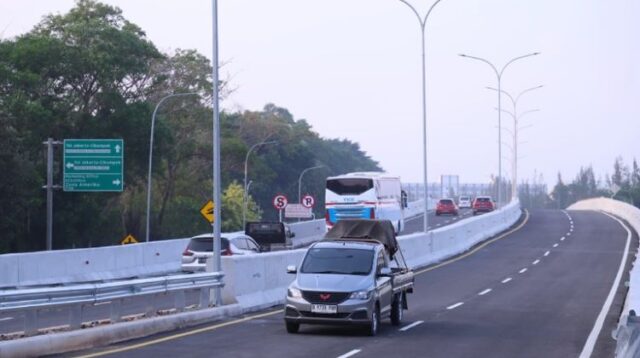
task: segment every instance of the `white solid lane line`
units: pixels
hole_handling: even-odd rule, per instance
[[[619,223],[626,231],[627,235],[624,251],[617,274],[612,285],[609,293],[598,316],[583,348],[578,358],[586,358],[591,357],[595,344],[603,325],[607,314],[610,308],[624,271],[629,250],[632,234],[629,228],[619,219],[606,213],[603,213]]]
[[[555,248],[558,247],[558,243],[556,243],[552,246]]]
[[[519,273],[521,273],[521,274],[527,271],[527,268],[524,268],[520,270]]]
[[[464,304],[464,302],[459,302],[457,303],[447,307],[445,308],[448,310],[454,309]]]
[[[544,254],[544,256],[548,256],[550,253],[550,251],[546,251]]]
[[[93,306],[97,306],[111,304],[111,301],[106,301],[104,302],[94,303]]]
[[[481,296],[486,294],[492,291],[493,290],[489,288],[487,289],[486,289],[482,291],[479,293],[477,294]]]
[[[506,283],[512,280],[512,278],[510,277],[507,278],[501,281],[502,283]]]
[[[541,260],[537,259],[533,262],[532,263],[533,265],[537,265],[540,261]]]
[[[410,324],[406,326],[399,329],[399,331],[403,331],[402,332],[406,331],[423,323],[425,322],[423,321],[417,321],[415,322]]]
[[[5,318],[0,318],[0,322],[2,321],[6,321],[11,320],[14,318],[12,317],[3,317]]]
[[[362,351],[360,350],[362,349],[355,349],[337,357],[338,358],[347,358],[352,356]]]

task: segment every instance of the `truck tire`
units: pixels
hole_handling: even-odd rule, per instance
[[[392,325],[397,326],[399,326],[402,322],[403,316],[402,297],[402,293],[401,293],[394,295],[394,301],[393,299],[391,310],[391,314],[390,316]]]
[[[299,323],[288,322],[284,322],[286,323],[286,329],[288,333],[298,333],[300,325]]]
[[[371,320],[367,326],[367,334],[370,336],[374,336],[377,334],[379,326],[379,319],[380,315],[378,306],[376,305],[375,309],[373,310]]]

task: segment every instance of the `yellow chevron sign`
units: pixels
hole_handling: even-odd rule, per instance
[[[212,200],[209,200],[200,210],[200,212],[205,219],[210,223],[214,223],[214,204]]]

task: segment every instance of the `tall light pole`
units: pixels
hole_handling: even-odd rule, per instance
[[[502,144],[501,135],[501,82],[502,76],[507,67],[511,64],[516,61],[527,57],[534,56],[540,54],[539,52],[536,52],[521,56],[513,58],[509,61],[502,67],[500,71],[489,61],[483,58],[462,54],[458,55],[465,58],[477,60],[485,63],[489,65],[494,71],[497,77],[498,87],[498,156],[498,177],[499,183],[502,179],[502,159],[501,142]],[[498,195],[497,202],[499,206],[501,203],[501,195],[500,184],[498,187]]]
[[[491,87],[486,87],[487,89],[499,92],[506,95],[511,100],[513,107],[513,113],[508,113],[512,116],[514,123],[514,130],[512,134],[513,138],[513,157],[514,155],[512,166],[512,199],[517,196],[517,177],[518,167],[517,163],[518,159],[518,136],[519,126],[518,121],[526,114],[539,111],[538,109],[529,110],[519,114],[517,110],[517,103],[524,94],[543,87],[543,85],[538,85],[524,90],[514,97],[506,91]],[[501,109],[497,110],[505,111]]]
[[[244,187],[243,198],[243,230],[246,223],[246,214],[248,198],[247,191],[247,187],[248,161],[250,154],[253,150],[259,146],[263,145],[276,144],[278,141],[263,141],[252,145],[246,154],[244,166],[244,182],[243,189]]]
[[[422,99],[423,135],[423,171],[424,193],[423,200],[424,198],[424,232],[428,232],[428,190],[427,167],[427,134],[426,111],[426,47],[425,42],[426,22],[433,9],[441,0],[436,0],[431,6],[424,17],[421,17],[417,10],[409,3],[405,0],[398,0],[408,6],[415,15],[419,23],[421,32],[422,66]]]
[[[301,203],[301,187],[303,175],[307,172],[311,170],[322,168],[327,166],[323,165],[317,165],[319,166],[310,167],[303,170],[299,176],[298,183],[298,203]]]
[[[221,261],[221,238],[220,233],[222,217],[221,216],[221,192],[220,188],[221,184],[220,157],[220,129],[219,106],[219,76],[218,69],[219,65],[218,52],[218,31],[217,0],[212,0],[212,87],[213,91],[212,102],[213,119],[212,124],[213,129],[212,134],[212,197],[214,204],[214,220],[212,229],[214,258],[213,267],[213,271],[218,272],[222,272]],[[222,306],[222,301],[221,290],[219,287],[214,289],[214,302],[216,306]]]
[[[193,95],[200,95],[196,92],[190,92],[188,93],[180,93],[168,95],[160,99],[155,108],[152,115],[151,129],[149,147],[148,172],[147,184],[146,217],[146,229],[145,233],[146,237],[146,242],[149,242],[150,238],[150,214],[151,192],[152,163],[153,149],[154,136],[155,120],[157,112],[162,103],[166,100],[173,97]]]

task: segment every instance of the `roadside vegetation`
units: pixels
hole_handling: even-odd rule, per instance
[[[212,196],[212,152],[211,65],[207,58],[193,50],[177,50],[171,53],[161,53],[140,28],[126,19],[118,8],[90,0],[79,0],[67,14],[47,16],[29,32],[13,39],[0,39],[0,229],[0,253],[41,250],[45,248],[46,216],[46,197],[44,189],[46,171],[45,140],[123,138],[125,145],[125,184],[123,193],[74,193],[57,190],[54,194],[54,249],[115,245],[128,233],[144,240],[149,140],[152,112],[161,98],[171,94],[193,92],[198,94],[172,98],[163,103],[157,114],[154,143],[151,226],[152,240],[190,236],[211,230],[198,211]],[[222,218],[223,231],[241,230],[245,155],[251,146],[262,141],[278,141],[275,145],[260,146],[249,156],[249,179],[253,181],[249,192],[248,219],[276,219],[276,213],[270,202],[275,194],[286,194],[291,202],[297,201],[298,177],[303,169],[318,165],[326,166],[305,174],[302,194],[309,193],[316,197],[316,215],[323,216],[324,178],[329,175],[362,170],[380,170],[379,165],[348,139],[321,138],[304,119],[297,119],[285,108],[268,103],[259,111],[225,111],[221,114]],[[54,183],[61,184],[61,149],[56,147]],[[223,100],[234,89],[228,80],[218,84]]]

